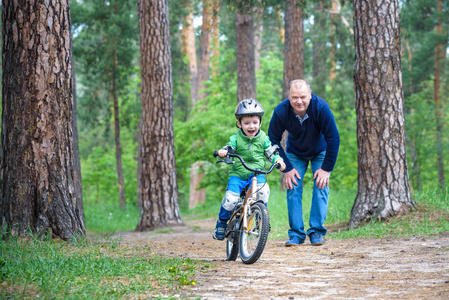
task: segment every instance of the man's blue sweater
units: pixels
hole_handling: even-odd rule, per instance
[[[309,159],[323,151],[326,150],[326,154],[321,169],[329,172],[333,170],[337,157],[340,143],[340,139],[334,117],[327,103],[322,99],[312,94],[312,96],[306,114],[308,118],[304,120],[302,125],[293,110],[288,98],[280,103],[275,109],[269,125],[268,135],[272,143],[280,146],[279,153],[286,164],[286,169],[282,172],[288,172],[294,168],[288,159],[281,145],[282,136],[284,131],[288,131],[288,135],[286,151],[303,158]]]

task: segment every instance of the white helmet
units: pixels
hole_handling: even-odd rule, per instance
[[[253,99],[245,99],[241,101],[240,101],[237,106],[235,110],[235,116],[238,120],[244,116],[251,115],[256,115],[260,117],[261,119],[264,114],[264,110],[261,104],[257,101]]]

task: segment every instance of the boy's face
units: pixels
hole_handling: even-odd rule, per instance
[[[240,121],[237,121],[237,123],[238,127],[242,129],[245,134],[249,137],[254,137],[258,132],[261,125],[259,116],[244,116],[246,117],[242,117]]]

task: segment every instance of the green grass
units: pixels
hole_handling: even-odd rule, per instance
[[[449,207],[448,196],[449,194],[447,189],[439,189],[439,190],[420,192],[414,193],[413,197],[417,205],[417,209],[404,216],[394,217],[382,222],[374,220],[359,228],[348,230],[342,230],[330,233],[330,237],[339,239],[350,238],[372,238],[395,237],[407,237],[421,235],[436,235],[445,232],[449,232]],[[346,224],[350,217],[343,221]]]
[[[25,238],[4,237],[0,242],[0,299],[42,298],[47,299],[118,299],[135,297],[152,298],[163,298],[167,295],[189,293],[183,286],[195,285],[194,273],[200,266],[202,269],[210,267],[205,262],[201,263],[190,259],[172,258],[165,258],[152,254],[150,248],[144,245],[136,245],[130,246],[122,245],[118,239],[72,241],[68,243],[47,238],[39,239],[31,235]]]
[[[85,224],[88,234],[96,234],[117,232],[135,230],[140,216],[140,210],[133,206],[127,205],[126,210],[121,210],[118,203],[104,202],[106,203],[85,203],[84,207],[85,219]]]

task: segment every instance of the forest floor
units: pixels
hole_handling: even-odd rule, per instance
[[[147,244],[156,255],[189,258],[206,261],[213,266],[202,272],[197,272],[195,280],[196,284],[173,292],[168,291],[162,295],[166,297],[172,296],[184,298],[219,299],[443,299],[449,299],[449,233],[441,234],[437,236],[420,236],[407,238],[357,239],[347,239],[343,240],[327,239],[324,246],[311,246],[308,239],[304,245],[293,247],[284,247],[285,240],[268,240],[266,247],[260,259],[252,265],[245,265],[239,258],[234,262],[226,262],[226,242],[213,240],[211,236],[215,223],[213,219],[185,222],[186,226],[177,227],[168,233],[146,232],[120,232],[122,243],[132,246],[134,243]]]

